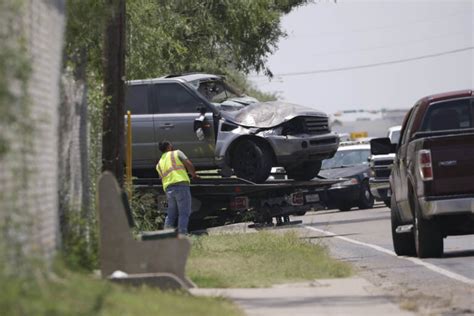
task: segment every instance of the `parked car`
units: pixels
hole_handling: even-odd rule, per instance
[[[356,206],[360,209],[365,209],[372,208],[374,204],[374,199],[370,191],[369,184],[369,168],[368,158],[370,154],[370,146],[368,143],[362,144],[355,144],[349,143],[345,146],[342,142],[341,145],[333,158],[323,161],[322,165],[322,169],[319,176],[324,178],[335,179],[346,178],[346,181],[333,185],[327,192],[327,205],[331,208],[337,208],[343,211],[347,211]]]
[[[443,238],[452,235],[474,234],[474,98],[472,89],[435,95],[423,98],[409,111],[402,126],[400,141],[398,147],[392,144],[388,137],[372,141],[372,151],[376,154],[385,154],[397,152],[390,178],[391,195],[391,216],[393,244],[397,255],[418,255],[418,257],[440,257],[443,253]]]
[[[156,177],[155,165],[160,156],[157,143],[164,139],[169,140],[192,160],[198,170],[221,169],[223,174],[227,176],[231,175],[231,167],[237,176],[258,183],[264,182],[269,176],[273,166],[283,166],[289,178],[297,180],[308,180],[314,178],[320,170],[322,160],[332,157],[336,151],[339,143],[337,135],[330,131],[327,114],[313,109],[283,102],[249,102],[245,96],[236,93],[225,81],[223,77],[205,74],[192,74],[143,80],[127,81],[126,108],[132,112],[132,151],[134,176],[143,177]],[[238,102],[243,106],[239,109],[223,110],[227,101]]]
[[[386,205],[386,206],[390,207],[390,192],[389,177],[395,156],[394,152],[386,155],[376,155],[372,154],[369,159],[370,161],[370,177],[369,181],[372,194],[377,201],[383,201]],[[397,144],[399,139],[400,134],[401,126],[394,126],[389,128],[387,132],[387,136],[390,140],[392,144]]]

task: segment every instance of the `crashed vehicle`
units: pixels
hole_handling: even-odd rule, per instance
[[[268,179],[273,166],[285,167],[288,178],[298,180],[310,180],[319,173],[322,160],[332,157],[338,148],[339,141],[337,135],[329,130],[328,115],[313,109],[278,101],[272,102],[259,102],[236,92],[225,81],[223,77],[204,74],[179,75],[154,79],[127,81],[126,100],[126,109],[132,112],[132,142],[133,174],[138,177],[156,177],[155,166],[161,155],[158,149],[158,143],[162,140],[169,140],[191,159],[197,170],[221,169],[221,175],[230,176],[233,170],[236,176],[257,183],[261,183]]]

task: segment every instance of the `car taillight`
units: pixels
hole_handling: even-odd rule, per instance
[[[294,206],[303,205],[304,203],[304,194],[302,192],[292,193],[292,203]]]
[[[423,150],[418,151],[418,167],[420,172],[421,178],[424,181],[428,181],[433,180],[433,173],[432,164],[431,151],[427,149],[423,149]]]

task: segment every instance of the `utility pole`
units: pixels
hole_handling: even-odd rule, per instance
[[[104,100],[103,119],[102,152],[102,171],[110,171],[114,174],[121,185],[123,184],[124,170],[124,105],[125,93],[124,89],[125,65],[125,0],[106,0],[107,13],[107,19],[105,27],[103,62],[104,70],[103,80],[105,101]]]

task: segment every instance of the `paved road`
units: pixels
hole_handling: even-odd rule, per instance
[[[474,236],[458,236],[445,238],[445,254],[443,258],[435,259],[418,259],[406,257],[397,257],[393,252],[390,227],[390,210],[382,205],[377,205],[372,210],[355,210],[348,212],[341,212],[334,210],[312,212],[298,219],[303,219],[303,228],[301,232],[303,236],[314,242],[326,244],[335,257],[352,263],[358,270],[359,274],[396,297],[397,302],[404,308],[417,311],[423,314],[430,313],[452,315],[474,315]]]

